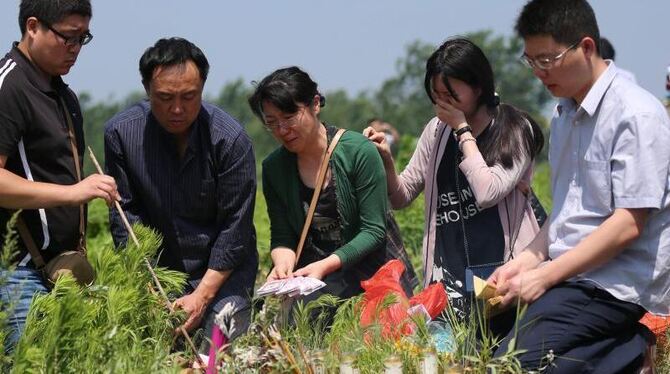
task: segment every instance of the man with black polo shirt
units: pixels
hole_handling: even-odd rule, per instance
[[[20,42],[14,43],[10,51],[0,62],[0,233],[4,244],[7,221],[16,210],[23,209],[21,216],[29,235],[45,262],[62,252],[79,248],[83,242],[86,203],[95,198],[103,198],[109,203],[118,198],[115,181],[109,176],[93,175],[82,180],[81,173],[84,145],[81,110],[76,96],[61,79],[75,63],[82,46],[90,42],[89,22],[92,14],[89,0],[22,0],[20,4],[19,21],[22,37]],[[10,351],[20,337],[31,300],[35,293],[48,291],[47,286],[35,266],[27,248],[30,244],[22,234],[16,269],[6,274],[8,282],[0,288],[0,299],[3,306],[12,305],[9,311],[9,326],[11,330],[5,345]]]

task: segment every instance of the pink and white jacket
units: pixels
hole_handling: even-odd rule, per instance
[[[540,229],[527,197],[518,186],[521,181],[530,186],[532,174],[532,159],[527,155],[522,156],[520,161],[515,161],[513,167],[508,170],[497,164],[489,168],[480,153],[463,159],[459,166],[469,182],[479,207],[486,208],[497,205],[506,245],[504,258],[509,259],[511,250],[513,256],[523,250],[534,238]],[[424,288],[428,285],[432,277],[436,234],[437,182],[437,171],[445,150],[448,138],[452,133],[451,128],[436,117],[429,121],[420,137],[415,151],[406,167],[399,176],[397,186],[389,186],[389,197],[393,209],[401,209],[410,204],[421,192],[425,192],[425,225],[422,250],[424,275]],[[513,248],[508,248],[513,241]]]

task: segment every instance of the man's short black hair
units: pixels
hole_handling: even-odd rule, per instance
[[[600,56],[604,59],[609,59],[614,61],[616,53],[614,48],[610,41],[606,38],[605,37],[601,37],[600,42]]]
[[[593,9],[586,0],[531,0],[524,7],[516,22],[515,29],[518,34],[522,38],[545,35],[551,36],[556,42],[566,45],[571,45],[578,42],[585,37],[592,37],[599,51],[600,37],[598,25]]]
[[[164,38],[159,40],[145,51],[140,60],[139,67],[143,85],[148,88],[154,72],[157,67],[165,67],[181,65],[190,60],[194,62],[199,71],[203,84],[206,80],[209,69],[209,64],[207,59],[203,52],[193,43],[185,39],[176,37]]]
[[[26,30],[26,22],[28,18],[33,17],[47,24],[52,25],[61,21],[66,17],[74,14],[86,17],[92,17],[92,9],[90,0],[21,0],[19,12],[19,23],[21,34],[25,34]]]

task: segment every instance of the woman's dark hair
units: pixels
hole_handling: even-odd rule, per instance
[[[477,103],[478,107],[485,105],[494,118],[494,123],[477,140],[479,148],[486,162],[490,166],[499,162],[504,168],[509,169],[513,166],[513,162],[520,159],[522,155],[521,151],[533,158],[540,152],[543,146],[544,138],[541,129],[529,114],[507,104],[500,104],[500,100],[495,91],[493,71],[489,62],[481,49],[470,41],[464,38],[454,38],[444,42],[427,60],[424,87],[431,101],[435,103],[433,95],[432,82],[435,77],[440,77],[450,93],[458,102],[458,98],[447,78],[457,79],[464,82],[474,89],[479,89],[480,93]]]
[[[597,50],[600,54],[600,34],[595,14],[589,3],[585,0],[532,0],[527,3],[522,10],[516,22],[515,29],[520,37],[525,38],[534,36],[549,35],[557,42],[567,46],[578,42],[585,37],[589,37],[594,40]]]
[[[262,104],[267,101],[273,105],[282,112],[292,114],[297,112],[300,104],[307,106],[311,105],[316,95],[320,96],[320,105],[325,107],[325,97],[319,93],[317,83],[312,80],[308,74],[295,66],[279,69],[262,79],[256,86],[254,93],[249,97],[248,102],[254,114],[262,120],[263,116]]]
[[[154,70],[158,67],[165,67],[181,65],[192,60],[198,69],[200,77],[203,83],[206,81],[209,69],[209,64],[205,55],[196,45],[185,39],[177,37],[159,39],[153,46],[146,49],[139,62],[139,68],[142,79],[142,84],[147,88],[153,76]]]
[[[26,31],[26,22],[29,17],[34,17],[44,23],[51,25],[55,24],[63,20],[64,18],[74,14],[90,18],[92,15],[92,8],[89,0],[62,0],[58,1],[48,0],[22,0],[19,7],[19,15],[18,20],[22,36]]]

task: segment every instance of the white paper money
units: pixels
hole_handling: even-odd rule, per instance
[[[317,278],[299,276],[280,280],[276,280],[267,282],[256,291],[256,295],[260,297],[271,295],[288,295],[289,297],[302,296],[308,295],[317,290],[324,287],[326,284]]]

